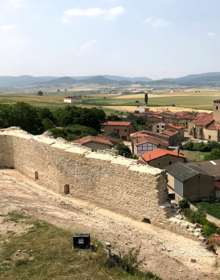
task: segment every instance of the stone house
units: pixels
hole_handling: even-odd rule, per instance
[[[214,100],[213,103],[213,112],[209,114],[205,113],[201,114],[198,115],[196,120],[191,122],[189,125],[189,132],[193,137],[197,139],[204,140],[220,142],[220,99],[218,100]]]
[[[82,98],[77,96],[67,96],[69,97],[65,97],[63,101],[63,102],[68,103],[82,103]]]
[[[104,124],[104,128],[105,134],[109,135],[108,134],[113,131],[117,131],[121,137],[123,141],[130,141],[130,134],[132,133],[132,129],[133,127],[131,122],[123,122],[109,121],[105,123]]]
[[[89,136],[87,136],[80,139],[73,141],[73,143],[76,143],[89,148],[93,151],[102,150],[104,150],[109,149],[113,147],[113,144],[108,140],[101,137]]]
[[[185,163],[184,162],[186,161],[186,157],[182,155],[175,152],[159,148],[141,155],[141,157],[145,163],[146,163],[151,166],[162,169],[169,165],[179,162]]]
[[[187,198],[190,202],[203,201],[209,201],[213,199],[215,195],[215,177],[209,174],[203,170],[195,166],[190,165],[185,163],[178,162],[166,167],[167,173],[169,193],[175,193],[175,199],[177,203],[184,198]]]

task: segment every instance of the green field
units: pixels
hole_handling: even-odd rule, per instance
[[[194,161],[202,161],[204,160],[204,156],[208,153],[206,152],[194,151],[184,150],[180,150],[180,153],[187,157],[187,160]]]
[[[78,106],[91,108],[92,107],[106,107],[102,108],[107,112],[114,112],[117,105],[118,110],[126,110],[125,107],[127,107],[127,111],[131,107],[130,111],[134,111],[136,106],[145,105],[144,98],[144,93],[140,94],[139,92],[135,93],[129,92],[126,96],[126,92],[119,92],[116,94],[109,94],[109,89],[100,91],[96,90],[59,92],[45,91],[43,96],[39,96],[36,94],[26,93],[0,94],[0,103],[13,103],[23,101],[35,106],[44,107],[48,107],[53,110],[57,108],[67,106],[63,102],[63,98],[68,95],[81,95],[83,98],[83,104]],[[202,90],[199,94],[192,90],[192,92],[186,91],[182,91],[178,93],[167,93],[167,91],[156,91],[148,95],[149,98],[148,107],[168,107],[173,108],[173,111],[179,111],[183,108],[187,108],[193,110],[212,110],[213,104],[213,100],[220,98],[220,91],[215,92]],[[107,107],[114,107],[112,108],[105,108]]]

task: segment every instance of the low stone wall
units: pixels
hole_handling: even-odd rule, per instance
[[[175,216],[175,210],[171,204],[167,202],[167,179],[165,171],[148,166],[139,164],[136,160],[127,159],[120,156],[114,156],[107,153],[91,152],[90,149],[58,139],[55,139],[43,136],[34,136],[16,128],[11,128],[0,131],[0,167],[5,167],[14,168],[31,178],[38,180],[38,183],[58,193],[66,193],[70,192],[73,197],[82,199],[93,204],[130,217],[139,220],[151,221],[151,223],[167,229],[190,237],[195,237],[174,221],[171,217]]]

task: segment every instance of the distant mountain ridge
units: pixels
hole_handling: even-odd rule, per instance
[[[110,75],[85,76],[77,77],[72,76],[64,77],[45,76],[39,77],[35,77],[28,75],[24,75],[15,77],[11,76],[0,76],[0,88],[9,87],[11,88],[16,87],[22,87],[47,84],[48,85],[73,84],[81,83],[88,84],[111,85],[115,84],[123,86],[124,85],[137,84],[160,85],[171,85],[196,86],[214,85],[220,83],[220,72],[209,72],[211,73],[194,74],[178,78],[166,78],[158,80],[153,80],[149,78],[145,77],[126,77]]]

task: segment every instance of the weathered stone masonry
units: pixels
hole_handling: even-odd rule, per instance
[[[87,148],[74,144],[41,136],[34,136],[16,128],[5,129],[0,131],[0,167],[12,167],[31,178],[37,179],[40,184],[56,192],[61,193],[67,192],[67,186],[69,186],[70,194],[75,198],[79,198],[96,205],[138,220],[149,219],[151,223],[170,230],[187,236],[192,237],[192,234],[186,231],[185,226],[178,222],[178,226],[170,217],[175,213],[170,204],[166,202],[167,198],[166,175],[164,171],[148,166],[138,164],[135,160],[127,159],[123,157],[94,152]]]

